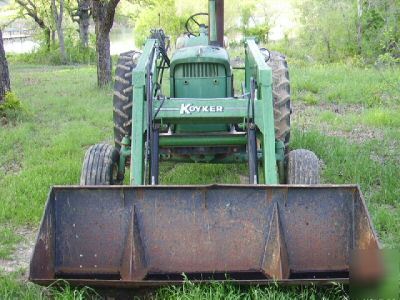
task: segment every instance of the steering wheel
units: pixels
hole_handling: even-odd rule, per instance
[[[196,13],[198,14],[191,15],[187,20],[185,24],[185,28],[188,33],[193,36],[197,36],[200,34],[200,30],[198,29],[202,26],[205,26],[205,28],[208,28],[208,26],[204,24],[203,24],[197,20],[196,21],[197,17],[202,16],[207,16],[208,18],[209,14],[207,13]],[[198,30],[193,30],[192,26],[197,24]],[[193,24],[194,23],[196,24]]]

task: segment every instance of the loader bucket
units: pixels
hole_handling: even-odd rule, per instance
[[[379,244],[358,186],[312,186],[216,185],[204,186],[158,186],[122,187],[84,186],[55,187],[51,189],[30,265],[30,280],[39,284],[46,285],[63,278],[74,285],[80,285],[130,288],[181,283],[184,275],[193,281],[230,280],[245,284],[265,284],[275,281],[286,283],[325,283],[335,281],[348,282],[352,251],[357,250],[373,251],[379,249]]]

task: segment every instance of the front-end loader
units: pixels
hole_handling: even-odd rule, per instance
[[[345,282],[349,280],[352,255],[364,251],[373,253],[380,247],[358,185],[320,185],[318,157],[310,151],[302,149],[289,151],[290,125],[290,85],[288,67],[285,56],[259,47],[253,38],[245,40],[244,82],[240,91],[234,91],[234,77],[228,53],[224,46],[224,0],[209,0],[209,13],[192,15],[186,23],[186,32],[172,57],[168,57],[169,41],[162,30],[153,30],[141,53],[133,51],[122,54],[116,67],[114,98],[114,125],[115,145],[99,144],[89,148],[84,158],[80,186],[56,186],[51,188],[30,265],[30,281],[46,285],[61,278],[77,285],[120,287],[156,286],[179,283],[186,277],[192,280],[230,280],[245,284],[265,284],[275,281],[284,283]],[[161,161],[196,163],[248,163],[248,183],[239,185],[211,185],[167,186],[159,183],[159,165]],[[169,94],[164,93],[163,77],[169,72],[170,79]],[[125,170],[130,167],[130,185],[121,185],[127,176]],[[203,24],[199,19],[208,17],[208,24]]]

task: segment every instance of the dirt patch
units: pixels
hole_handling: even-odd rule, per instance
[[[382,140],[384,139],[384,135],[383,131],[378,129],[369,127],[359,124],[350,130],[343,130],[339,128],[336,128],[330,124],[325,122],[321,122],[315,117],[323,112],[330,111],[340,116],[344,116],[347,114],[360,114],[364,111],[365,107],[359,104],[350,104],[346,105],[342,104],[322,103],[317,106],[310,106],[300,102],[294,102],[292,105],[293,114],[292,115],[292,120],[297,126],[299,128],[304,131],[315,129],[325,135],[345,138],[352,142],[359,143],[363,143],[375,139]]]
[[[39,78],[28,77],[24,79],[26,80],[24,81],[25,85],[30,86],[34,85],[35,86],[36,86],[42,83],[42,80],[38,79]]]
[[[0,173],[2,173],[5,175],[11,174],[15,174],[19,172],[22,168],[22,166],[21,162],[15,161],[9,161],[11,162],[6,162],[4,165],[0,166]]]
[[[8,119],[4,116],[0,116],[0,126],[5,126],[9,123]]]
[[[10,273],[15,272],[22,269],[28,270],[29,263],[35,242],[36,234],[36,230],[31,228],[23,227],[24,228],[19,228],[14,232],[24,239],[16,246],[14,253],[11,255],[12,259],[0,259],[0,270],[4,270],[6,273]]]

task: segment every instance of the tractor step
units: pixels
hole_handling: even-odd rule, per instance
[[[204,186],[152,186],[122,187],[88,186],[53,187],[49,196],[30,265],[30,281],[45,285],[60,279],[64,279],[75,285],[122,287],[156,286],[181,283],[185,276],[193,281],[230,280],[243,284],[266,284],[276,281],[284,283],[311,283],[347,282],[349,277],[352,252],[359,250],[374,251],[379,249],[379,244],[359,188],[355,186],[331,185],[308,186],[226,185]]]

